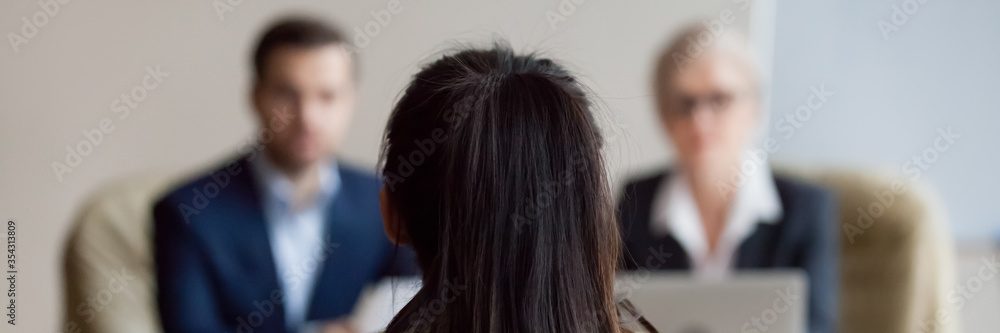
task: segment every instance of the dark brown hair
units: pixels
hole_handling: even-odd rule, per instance
[[[317,19],[301,16],[291,16],[276,21],[269,26],[262,35],[256,45],[253,58],[253,66],[256,79],[260,79],[265,72],[269,56],[278,48],[288,46],[304,48],[309,48],[332,45],[347,44],[346,36],[339,28]]]
[[[601,153],[602,140],[591,111],[591,103],[578,81],[555,62],[533,55],[518,55],[501,43],[489,49],[468,49],[440,58],[417,73],[389,118],[382,155],[384,183],[390,202],[397,208],[423,273],[423,287],[392,321],[386,332],[530,333],[535,332],[619,332],[612,288],[620,241]]]

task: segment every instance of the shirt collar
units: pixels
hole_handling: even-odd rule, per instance
[[[653,200],[651,232],[661,235],[672,233],[680,241],[700,238],[704,238],[700,215],[687,179],[689,175],[682,169],[678,168],[674,175],[663,179]],[[748,230],[754,223],[769,224],[778,224],[783,214],[783,208],[770,170],[765,166],[746,176],[745,182],[740,186],[735,186],[736,193],[732,202],[727,223],[737,223],[742,225],[728,226],[738,230]],[[699,246],[696,244],[684,244],[692,246]]]
[[[739,209],[752,216],[756,216],[756,222],[764,224],[778,224],[783,214],[783,209],[779,195],[770,169],[764,166],[756,172],[749,175],[744,185],[738,188],[735,205],[735,209]]]
[[[293,187],[291,182],[286,175],[282,172],[270,161],[270,157],[262,150],[260,154],[251,160],[252,169],[255,179],[261,187],[263,195],[265,199],[279,203],[283,206],[287,207],[290,203],[292,195]],[[334,159],[321,161],[318,169],[320,170],[319,179],[320,187],[314,205],[320,204],[328,201],[333,197],[340,185],[339,167]]]

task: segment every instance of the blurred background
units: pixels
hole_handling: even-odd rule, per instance
[[[864,170],[895,175],[933,194],[947,216],[946,236],[955,246],[955,280],[964,283],[994,255],[1000,234],[1000,210],[997,205],[1000,123],[1000,2],[983,0],[941,1],[892,0],[858,1],[655,1],[555,0],[533,1],[401,0],[401,10],[382,23],[371,12],[386,9],[387,1],[293,1],[217,0],[212,1],[35,0],[0,2],[0,28],[8,42],[0,51],[0,216],[18,222],[18,325],[1,324],[3,332],[63,332],[63,252],[75,219],[90,196],[111,183],[138,177],[176,177],[207,168],[254,138],[254,122],[249,103],[251,45],[265,24],[282,14],[307,13],[331,19],[349,32],[361,59],[360,102],[341,158],[374,169],[384,125],[392,105],[418,66],[463,41],[481,45],[497,38],[508,39],[517,51],[539,51],[563,62],[581,76],[605,104],[602,126],[612,141],[607,150],[612,179],[618,187],[625,177],[668,164],[673,156],[656,119],[650,85],[655,56],[670,35],[684,24],[734,15],[736,21],[725,28],[747,31],[766,73],[770,135],[779,145],[770,157],[775,164],[800,167]],[[959,309],[963,332],[994,332],[1000,325],[1000,280],[991,279]],[[831,93],[822,108],[809,114],[799,127],[779,126],[776,121],[796,112],[818,88]],[[121,96],[141,87],[148,73],[160,71],[159,84],[138,101],[125,102]],[[952,133],[949,149],[928,153],[941,133]],[[99,141],[87,135],[103,126],[106,130]],[[79,151],[80,143],[90,140],[92,149]]]

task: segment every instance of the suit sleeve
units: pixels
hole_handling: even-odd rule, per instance
[[[158,302],[161,319],[165,333],[182,332],[225,332],[234,330],[221,321],[222,315],[211,282],[207,264],[207,258],[203,256],[187,222],[182,218],[179,205],[169,198],[161,201],[154,207],[154,246],[156,273],[158,284]]]
[[[839,221],[836,202],[833,196],[823,190],[819,195],[813,210],[815,214],[810,234],[806,242],[802,264],[808,274],[809,282],[809,333],[832,333],[837,332],[838,313],[840,284],[839,272],[840,250],[837,223]]]

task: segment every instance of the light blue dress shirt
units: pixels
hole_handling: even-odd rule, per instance
[[[336,162],[332,160],[321,164],[319,177],[320,189],[313,202],[303,209],[295,211],[292,206],[293,185],[286,175],[274,166],[265,154],[260,154],[251,162],[255,178],[259,186],[271,249],[284,299],[283,303],[287,327],[290,332],[307,331],[311,325],[307,325],[306,318],[312,298],[313,289],[324,261],[334,246],[325,235],[325,224],[327,209],[340,186],[339,172]]]

